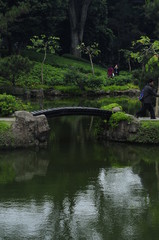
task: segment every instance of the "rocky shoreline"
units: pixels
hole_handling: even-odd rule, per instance
[[[16,112],[15,113],[15,120],[10,122],[10,127],[6,130],[0,133],[0,148],[3,149],[21,148],[36,147],[46,147],[48,142],[48,139],[49,127],[47,119],[45,115],[35,116],[34,117],[31,113],[24,111],[18,111]]]
[[[69,93],[56,90],[52,89],[42,90],[44,89],[31,89],[33,90],[17,87],[12,87],[8,88],[2,88],[0,89],[0,93],[5,93],[21,97],[33,98],[37,99],[39,98],[52,97],[73,96],[92,96],[96,97],[101,96],[119,96],[126,95],[130,97],[137,96],[139,96],[140,90],[136,89],[132,89],[120,91],[106,91],[102,90],[96,91],[86,91],[82,93],[81,92],[77,93]]]
[[[127,120],[119,120],[117,124],[113,126],[112,127],[109,121],[101,128],[99,135],[104,141],[113,141],[118,142],[146,144],[159,144],[159,119],[152,120],[150,119],[138,119],[131,115],[127,114],[124,114],[127,116]]]
[[[121,112],[120,109],[115,108],[112,112],[111,117],[106,121],[102,119],[102,125],[98,132],[98,136],[105,141],[113,141],[131,143],[158,144],[159,144],[159,120],[143,119],[138,119],[131,115]],[[24,148],[35,147],[42,148],[48,146],[48,137],[50,128],[47,119],[45,115],[35,116],[31,113],[24,111],[16,111],[14,118],[10,119],[9,127],[3,131],[1,128],[0,135],[0,149],[7,149]],[[0,119],[0,123],[2,121],[7,124],[9,119]]]

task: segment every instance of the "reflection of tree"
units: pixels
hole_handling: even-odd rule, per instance
[[[42,154],[42,150],[40,153],[33,151],[23,150],[25,151],[18,150],[17,151],[7,152],[7,153],[2,152],[0,156],[1,176],[2,178],[2,174],[5,175],[9,176],[6,178],[10,179],[17,181],[21,181],[28,180],[32,179],[35,175],[42,176],[46,174],[49,161]]]
[[[155,167],[157,180],[157,185],[158,195],[159,193],[159,166],[157,160],[155,163]]]
[[[2,200],[7,202],[11,200],[11,207],[13,210],[12,203],[16,202],[15,213],[17,218],[28,211],[32,218],[32,222],[21,220],[21,229],[25,225],[27,230],[26,235],[30,229],[25,224],[34,225],[36,230],[36,237],[52,239],[129,239],[148,239],[145,234],[150,237],[146,231],[150,231],[152,224],[158,223],[159,213],[158,197],[156,175],[158,178],[158,148],[152,147],[108,142],[104,144],[92,141],[87,134],[89,130],[90,118],[81,117],[65,117],[49,120],[52,129],[55,133],[55,137],[50,141],[50,145],[48,149],[39,152],[31,151],[17,151],[0,153],[0,163],[5,162],[11,165],[15,171],[17,180],[22,180],[30,176],[30,181],[9,184],[4,192],[3,186],[0,186]],[[41,221],[36,220],[41,217]],[[92,132],[94,126],[93,121]]]
[[[15,177],[15,172],[12,165],[7,162],[1,161],[0,162],[0,184],[4,184],[9,183],[13,181],[14,181]]]
[[[63,195],[55,194],[54,191],[53,207],[48,216],[46,226],[44,226],[46,233],[49,229],[52,239],[93,239],[93,236],[100,236],[100,239],[119,239],[117,238],[126,239],[126,237],[138,236],[140,239],[140,227],[139,222],[143,219],[143,215],[145,211],[144,197],[140,195],[141,202],[135,207],[136,199],[134,195],[134,189],[130,180],[124,189],[124,196],[123,192],[119,193],[115,193],[113,189],[111,192],[111,184],[115,184],[118,185],[118,178],[116,181],[113,175],[114,175],[111,169],[105,171],[103,170],[100,172],[97,170],[89,172],[84,174],[79,172],[75,174],[63,174],[63,182],[56,179],[57,183],[67,182],[67,186],[62,187],[59,183],[57,187]],[[139,179],[136,181],[136,176],[128,169],[129,173],[134,180],[134,187],[136,186],[142,193],[143,189]],[[119,171],[122,173],[121,189],[125,181],[125,173],[127,169]],[[110,191],[104,188],[106,181],[109,186]],[[111,173],[114,180],[112,183],[107,179],[111,179]],[[101,179],[101,173],[102,171],[104,178]],[[51,230],[49,227],[49,223],[51,223]],[[128,191],[131,186],[132,191]]]
[[[63,117],[55,119],[49,120],[49,124],[51,128],[51,135],[54,136],[54,140],[50,142],[50,148],[54,155],[58,155],[60,159],[65,157],[67,162],[74,161],[78,164],[78,160],[82,159],[83,161],[87,161],[88,156],[92,156],[92,141],[90,141],[91,135],[89,134],[90,118],[91,117],[75,116],[68,117]],[[54,145],[58,145],[57,149]],[[93,126],[92,126],[92,132],[93,130]],[[57,151],[56,153],[53,151]],[[67,153],[67,158],[66,156]],[[80,163],[81,165],[81,160]]]

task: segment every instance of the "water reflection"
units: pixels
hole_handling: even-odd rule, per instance
[[[0,188],[1,195],[0,202],[0,239],[55,239],[59,240],[71,239],[80,240],[86,239],[103,240],[108,239],[137,240],[150,239],[157,240],[159,232],[158,228],[159,220],[159,200],[158,196],[159,190],[159,170],[158,165],[159,161],[158,157],[159,151],[158,147],[122,144],[109,142],[103,143],[94,141],[89,133],[89,128],[91,119],[84,117],[66,117],[50,120],[51,131],[49,148],[38,152],[33,151],[23,151],[1,152],[0,159],[0,176],[5,176],[10,175],[13,177],[7,181],[1,181]],[[95,120],[92,125],[92,132],[95,127]]]
[[[21,239],[22,237],[26,239],[35,239],[41,237],[41,239],[111,239],[112,236],[115,239],[127,239],[127,237],[134,240],[134,235],[140,236],[140,227],[139,223],[143,219],[143,215],[148,203],[144,199],[144,190],[140,181],[139,177],[132,173],[130,168],[112,170],[110,169],[100,169],[97,176],[92,178],[92,175],[84,189],[76,191],[73,195],[65,193],[65,197],[59,200],[45,196],[38,200],[38,201],[33,198],[27,202],[25,199],[12,199],[12,204],[11,201],[0,204],[0,219],[1,233],[7,234],[8,239]],[[128,183],[124,182],[128,179]],[[8,232],[4,232],[6,228]],[[125,175],[127,176],[125,180]]]
[[[106,105],[113,103],[117,103],[122,106],[124,111],[130,114],[131,114],[135,115],[136,111],[141,107],[141,104],[137,97],[120,96],[116,97],[106,96],[102,97],[94,98],[89,97],[87,98],[78,97],[74,98],[62,97],[63,98],[57,97],[56,97],[48,99],[40,99],[32,100],[31,103],[33,110],[37,110],[44,109],[60,107],[64,107],[68,106],[69,107],[73,106],[94,107],[100,108],[101,106]]]
[[[19,150],[21,151],[15,150],[17,151],[6,152],[8,151],[1,151],[0,156],[0,184],[3,184],[15,181],[25,181],[30,180],[35,176],[45,176],[47,171],[48,163],[49,165],[49,160],[45,157],[45,153],[41,151],[40,155],[38,152],[32,150],[32,151],[25,150],[25,151]]]

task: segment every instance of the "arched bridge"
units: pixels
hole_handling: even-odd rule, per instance
[[[104,118],[109,119],[113,112],[96,108],[88,107],[60,107],[58,108],[53,108],[44,110],[40,110],[32,112],[33,116],[36,116],[44,114],[47,117],[54,117],[70,115],[80,115],[95,116],[99,116]]]

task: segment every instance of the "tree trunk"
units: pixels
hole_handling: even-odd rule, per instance
[[[145,64],[143,62],[142,67],[142,73],[146,72],[145,71]]]
[[[158,117],[158,113],[159,103],[159,98],[157,96],[156,99],[156,104],[155,113],[156,117]],[[159,77],[158,80],[158,85],[157,94],[159,94]]]
[[[70,53],[75,56],[80,58],[81,57],[81,53],[77,48],[77,47],[80,43],[78,32],[78,31],[71,30],[71,44]]]
[[[85,24],[86,21],[88,8],[92,0],[83,0],[82,4],[81,1],[77,0],[69,0],[69,16],[70,22],[71,40],[71,46],[70,50],[71,54],[77,57],[80,57],[81,55],[81,54],[80,50],[77,50],[77,46],[80,45],[83,40],[83,36]]]
[[[92,58],[91,54],[89,54],[90,61],[92,70],[92,74],[94,75],[94,70]]]
[[[129,72],[131,72],[132,71],[130,59],[128,59]]]
[[[47,43],[46,43],[44,51],[44,56],[41,66],[41,83],[43,84],[44,83],[43,74],[43,69],[46,58],[46,57]]]

